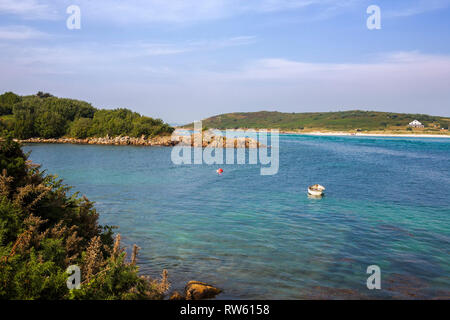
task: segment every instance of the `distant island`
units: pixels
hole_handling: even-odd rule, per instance
[[[87,102],[78,100],[55,97],[48,93],[39,92],[35,95],[20,96],[12,92],[6,92],[0,96],[0,130],[19,140],[24,140],[32,138],[55,139],[63,138],[84,139],[95,137],[115,137],[126,136],[132,138],[152,138],[164,136],[170,136],[175,129],[162,120],[144,116],[125,108],[111,109],[97,109]]]
[[[262,111],[258,112],[236,113],[228,113],[215,116],[202,120],[203,127],[219,129],[278,129],[282,132],[291,133],[349,133],[400,134],[430,134],[449,135],[450,118],[446,117],[433,116],[422,114],[410,114],[356,110],[352,111],[330,112],[296,113],[289,113]],[[415,120],[419,121],[424,127],[413,127],[408,125]],[[193,127],[193,123],[182,126],[185,128],[189,128]]]

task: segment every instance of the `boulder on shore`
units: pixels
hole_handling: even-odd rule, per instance
[[[169,300],[185,300],[185,297],[177,291],[176,291],[170,296]]]
[[[194,147],[227,148],[253,148],[266,147],[256,140],[248,137],[232,138],[227,140],[226,137],[218,136],[214,136],[208,133],[203,136],[203,139],[199,140],[193,135],[191,135],[188,143],[184,142],[184,137],[175,135],[173,136],[168,135],[151,137],[145,138],[145,136],[137,137],[121,136],[111,137],[107,135],[106,137],[90,137],[82,139],[64,137],[58,138],[41,138],[39,137],[22,140],[17,140],[26,143],[59,143],[99,145],[126,145],[149,146],[174,146],[178,144],[185,145],[190,145]]]
[[[186,301],[187,300],[196,300],[209,299],[213,298],[217,295],[222,292],[222,290],[202,282],[196,281],[189,281],[185,288]]]

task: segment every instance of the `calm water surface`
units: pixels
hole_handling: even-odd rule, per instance
[[[60,145],[28,145],[23,148],[27,151],[32,150],[31,159],[59,177],[96,203],[102,224],[117,225],[126,245],[138,244],[141,248],[139,264],[143,273],[155,276],[167,268],[174,289],[182,289],[186,282],[193,279],[208,282],[225,290],[218,298],[279,299],[318,298],[421,298],[450,297],[450,139],[433,138],[324,137],[284,135],[280,137],[280,170],[276,176],[261,176],[259,165],[221,165],[225,172],[221,177],[214,173],[218,166],[202,165],[174,165],[171,161],[171,148],[157,147]],[[373,264],[380,266],[382,273],[382,290],[374,292],[366,289],[367,267]],[[326,197],[320,200],[307,198],[306,187],[314,182],[327,186]]]

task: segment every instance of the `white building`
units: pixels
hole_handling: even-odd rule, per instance
[[[409,127],[422,128],[424,128],[424,125],[420,122],[417,120],[415,120],[409,123]]]

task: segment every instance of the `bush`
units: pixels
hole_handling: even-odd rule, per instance
[[[72,123],[69,133],[71,137],[74,137],[80,139],[84,139],[88,137],[92,127],[92,119],[88,118],[79,118]]]
[[[3,115],[8,115],[12,113],[12,107],[8,105],[4,104],[1,104],[0,102],[0,116]]]
[[[49,93],[45,93],[41,91],[39,91],[36,95],[37,97],[42,98],[47,98],[52,97],[54,96]]]
[[[27,162],[27,156],[22,152],[20,145],[7,136],[0,143],[0,299],[162,299],[169,286],[167,278],[167,272],[163,272],[162,281],[156,281],[139,275],[136,260],[138,248],[134,246],[131,261],[126,261],[126,255],[120,244],[120,234],[113,244],[112,227],[98,225],[98,215],[91,202],[85,197],[80,198],[77,193],[68,196],[69,188],[50,175],[44,175],[37,166]],[[69,265],[78,265],[81,269],[82,281],[81,290],[68,289],[66,283],[68,276],[65,271]]]
[[[65,134],[66,130],[66,121],[63,116],[58,113],[50,111],[45,111],[38,114],[35,119],[34,126],[34,130],[36,134],[40,137],[47,138],[56,138],[60,137]]]
[[[21,100],[20,96],[17,95],[12,92],[5,92],[4,94],[0,95],[0,115],[5,115],[12,114],[12,112],[14,104],[20,102]]]
[[[21,105],[15,105],[13,109],[14,121],[14,127],[13,132],[14,136],[20,139],[26,139],[34,136],[35,131],[34,130],[34,109],[23,104]]]

